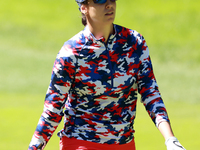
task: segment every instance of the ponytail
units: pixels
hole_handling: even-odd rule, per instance
[[[87,20],[85,14],[82,13],[82,23],[85,27],[87,24]]]
[[[85,27],[87,24],[87,22],[86,15],[82,13],[82,23]],[[87,5],[88,4],[88,0],[85,0],[85,1],[80,4]]]

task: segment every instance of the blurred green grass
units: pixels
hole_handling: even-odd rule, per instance
[[[60,0],[56,1],[50,0],[37,1],[31,0],[21,0],[17,1],[11,0],[2,0],[0,4],[0,103],[1,120],[0,127],[0,149],[4,150],[19,149],[27,149],[39,118],[42,112],[44,98],[49,82],[52,68],[55,57],[64,42],[82,29],[80,15],[75,1],[68,1]],[[199,78],[200,74],[200,51],[199,53],[200,45],[200,13],[199,9],[200,1],[188,0],[170,0],[166,1],[162,0],[144,0],[136,1],[126,0],[117,2],[117,14],[115,23],[134,29],[141,33],[145,38],[149,47],[151,56],[153,62],[154,70],[161,93],[167,107],[168,112],[171,119],[173,129],[175,134],[181,142],[187,149],[196,150],[200,147],[199,141],[200,135],[200,118],[198,114],[200,106],[200,82]],[[165,149],[164,140],[148,116],[143,107],[139,102],[135,126],[136,131],[135,135],[136,145],[138,150],[156,150]],[[53,150],[58,149],[58,144],[59,140],[55,133],[45,149]],[[62,123],[58,128],[62,128]]]

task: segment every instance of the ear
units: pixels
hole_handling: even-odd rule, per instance
[[[85,14],[85,16],[88,12],[87,6],[83,4],[82,4],[80,8],[81,13]]]

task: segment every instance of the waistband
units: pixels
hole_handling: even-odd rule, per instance
[[[74,138],[69,138],[65,136],[63,136],[60,140],[60,150],[121,150],[125,149],[124,150],[128,149],[135,150],[135,143],[134,138],[131,142],[124,144],[103,144],[87,141],[81,140]]]

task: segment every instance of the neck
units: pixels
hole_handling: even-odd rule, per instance
[[[113,24],[109,25],[102,25],[104,26],[100,25],[96,26],[97,25],[88,24],[88,26],[91,32],[95,37],[97,39],[99,39],[103,37],[105,38],[105,43],[107,43],[107,41],[111,33],[112,35],[113,31]]]

